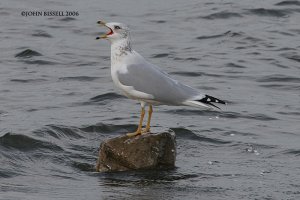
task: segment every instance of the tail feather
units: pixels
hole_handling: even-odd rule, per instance
[[[208,95],[206,95],[200,99],[190,100],[184,102],[183,104],[189,106],[200,107],[198,108],[202,107],[203,109],[203,107],[210,108],[215,108],[220,109],[219,107],[213,104],[214,103],[226,104],[226,102],[222,100],[216,98]]]

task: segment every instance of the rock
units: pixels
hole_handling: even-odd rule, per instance
[[[129,137],[125,135],[110,139],[103,142],[100,146],[99,155],[96,167],[96,171],[100,172],[115,171],[121,171],[141,169],[173,168],[175,166],[176,152],[176,147],[175,132],[164,132],[162,133],[151,133],[134,137]]]

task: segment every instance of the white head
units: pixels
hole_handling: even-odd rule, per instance
[[[96,38],[97,40],[100,39],[106,39],[112,42],[118,41],[124,39],[128,39],[129,37],[129,31],[130,33],[128,26],[125,25],[125,24],[114,22],[106,23],[102,21],[98,21],[97,23],[108,28],[109,28],[109,32]]]

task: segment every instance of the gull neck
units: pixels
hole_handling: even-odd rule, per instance
[[[119,60],[124,56],[130,54],[132,51],[131,42],[129,37],[127,37],[114,41],[112,41],[111,46],[111,61],[114,62]]]

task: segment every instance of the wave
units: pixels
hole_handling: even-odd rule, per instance
[[[35,30],[33,34],[30,34],[35,37],[39,37],[52,38],[52,36],[46,32],[42,30]]]
[[[64,150],[60,147],[52,143],[45,141],[38,140],[28,136],[19,134],[6,133],[6,134],[1,137],[0,138],[0,147],[23,151],[31,151],[39,149],[40,150],[45,149],[53,151],[60,151]]]
[[[62,18],[59,20],[65,22],[77,20],[76,18],[72,17],[65,17],[63,18]]]
[[[275,84],[267,84],[263,85],[258,85],[261,87],[274,89],[283,91],[286,90],[290,90],[294,91],[292,90],[299,91],[300,89],[300,85],[291,85]]]
[[[236,37],[241,36],[245,33],[240,32],[226,31],[226,32],[219,34],[203,36],[196,37],[196,39],[202,40],[205,39],[213,39],[223,37]]]
[[[155,54],[150,57],[152,58],[160,58],[167,57],[170,55],[167,53],[162,53],[158,54]]]
[[[47,79],[11,79],[10,81],[14,82],[25,83],[33,83],[47,81]]]
[[[241,18],[242,16],[242,15],[238,13],[225,11],[221,11],[221,12],[214,13],[206,16],[201,17],[201,18],[206,19],[212,20],[217,19],[227,19],[235,17]]]
[[[91,98],[90,101],[95,102],[100,102],[108,100],[112,100],[126,98],[123,96],[112,92],[108,92],[110,93],[107,93],[99,95],[96,96]]]
[[[154,174],[152,170],[135,170],[123,172],[111,173],[102,173],[96,174],[102,179],[104,179],[108,181],[113,186],[125,184],[130,184],[130,183],[135,185],[138,184],[146,184],[148,185],[152,183],[157,183],[161,182],[165,184],[167,183],[165,182],[171,182],[181,180],[186,180],[196,178],[200,176],[206,176],[204,177],[210,176],[209,174],[195,173],[188,173],[180,172],[175,168],[176,169],[156,170]]]
[[[85,137],[80,134],[80,129],[74,127],[59,125],[48,125],[43,128],[39,130],[34,131],[34,134],[42,137],[46,135],[58,139],[64,138],[73,139],[80,139]]]
[[[290,12],[291,11],[280,9],[269,9],[261,8],[257,8],[255,9],[247,9],[248,13],[251,14],[257,15],[260,16],[279,17],[286,17]]]
[[[253,133],[247,132],[233,131],[224,131],[226,132],[222,133],[223,135],[228,136],[234,135],[247,136],[256,136],[258,135]]]
[[[79,106],[96,105],[105,105],[110,102],[114,100],[123,99],[125,99],[125,97],[121,95],[112,92],[108,92],[110,93],[107,93],[95,96],[86,101],[74,103],[72,103],[72,106]]]
[[[175,72],[172,72],[169,74],[178,75],[192,77],[196,77],[201,76],[204,74],[201,72],[190,72],[179,71]]]
[[[167,110],[162,112],[175,114],[188,116],[189,115],[209,116],[217,116],[220,118],[236,119],[241,118],[246,119],[250,119],[262,121],[269,121],[278,120],[277,118],[271,117],[264,114],[258,113],[249,114],[245,114],[234,112],[228,112],[222,111],[222,112],[207,110],[199,110],[181,109],[174,109],[170,110]]]
[[[285,115],[289,115],[287,116],[293,115],[300,116],[300,112],[293,111],[291,112],[275,112],[278,114]]]
[[[161,24],[162,23],[166,23],[168,21],[164,20],[151,20],[151,22]]]
[[[285,1],[282,1],[278,3],[274,4],[277,6],[282,6],[293,5],[300,6],[300,2],[295,0],[289,0]]]
[[[58,63],[56,63],[51,61],[43,60],[22,60],[23,63],[31,65],[54,65]]]
[[[36,56],[42,56],[42,54],[36,51],[29,49],[27,49],[21,52],[16,54],[15,57],[30,58]]]
[[[289,82],[300,83],[300,79],[299,77],[283,75],[281,74],[276,74],[272,75],[264,76],[262,77],[257,79],[256,81],[259,82]]]
[[[290,150],[287,150],[281,153],[285,154],[297,156],[300,156],[300,149],[294,149]]]
[[[126,124],[128,125],[114,125],[110,124],[98,123],[98,124],[87,126],[80,128],[80,130],[87,132],[92,132],[109,133],[114,133],[116,134],[121,133],[125,133],[133,131],[135,131],[137,127],[136,125]]]
[[[200,58],[192,57],[183,58],[179,57],[173,57],[173,60],[178,61],[196,61],[200,60]]]
[[[197,141],[210,143],[217,144],[226,144],[230,143],[229,141],[225,141],[218,139],[214,138],[210,138],[196,134],[193,132],[187,129],[183,128],[170,128],[170,130],[174,131],[176,135],[176,137],[181,138],[192,140],[196,140]]]
[[[234,63],[228,63],[224,66],[231,68],[238,68],[243,69],[241,68],[245,68],[247,67]]]
[[[73,77],[62,77],[58,79],[61,81],[70,81],[68,80],[73,81],[92,81],[98,79],[100,79],[100,77],[83,76],[82,76],[77,76]]]
[[[298,62],[300,62],[300,55],[299,55],[295,53],[285,53],[280,55],[288,59]]]

